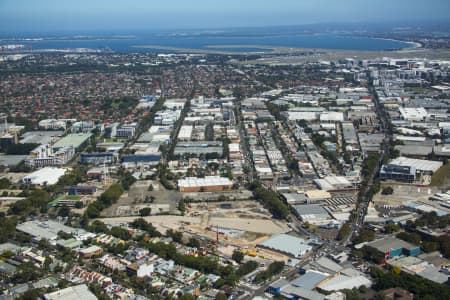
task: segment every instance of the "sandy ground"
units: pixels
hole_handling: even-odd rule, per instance
[[[252,219],[236,218],[217,218],[211,217],[209,223],[221,227],[229,228],[246,231],[263,233],[268,234],[276,234],[285,232],[289,230],[289,229],[285,223],[269,220]]]
[[[146,221],[151,223],[156,226],[168,228],[178,229],[185,226],[192,225],[201,225],[205,227],[210,225],[239,230],[261,233],[271,235],[289,231],[289,227],[282,222],[273,220],[252,219],[238,218],[212,217],[207,219],[205,223],[204,217],[192,217],[182,216],[163,215],[159,216],[155,216],[143,217]],[[116,218],[102,218],[101,221],[107,224],[116,225],[131,222],[137,217],[118,217]]]
[[[152,223],[160,232],[164,233],[169,229],[179,230],[184,233],[186,237],[191,236],[205,238],[211,241],[215,241],[217,237],[217,233],[216,228],[220,228],[219,241],[220,246],[218,251],[227,256],[235,249],[247,249],[252,252],[254,256],[249,256],[249,259],[259,259],[263,261],[270,259],[287,261],[289,258],[279,253],[257,247],[257,245],[275,234],[283,233],[291,231],[286,222],[272,219],[270,214],[258,203],[254,201],[233,201],[226,203],[231,203],[231,207],[222,208],[220,203],[191,203],[187,205],[186,216],[162,215],[143,217],[146,221]],[[114,217],[112,218],[100,218],[102,222],[112,225],[121,225],[132,221],[137,217]],[[228,233],[227,229],[232,231]]]
[[[373,197],[373,201],[375,205],[383,206],[384,205],[390,205],[394,206],[403,204],[410,201],[414,201],[427,200],[430,196],[439,191],[439,189],[432,187],[418,187],[411,185],[401,185],[394,183],[383,183],[381,190],[383,187],[390,186],[394,189],[393,195],[382,195],[381,191]]]
[[[181,194],[177,191],[171,191],[164,189],[164,187],[155,181],[146,180],[135,182],[130,188],[130,190],[123,193],[118,202],[103,210],[101,215],[107,217],[121,216],[121,211],[132,210],[138,207],[139,209],[143,207],[152,207],[160,205],[167,206],[169,211],[176,211],[177,203],[181,198]],[[146,204],[144,200],[147,197],[153,197],[153,202]],[[151,183],[154,187],[154,191],[148,191],[148,188]],[[159,210],[153,209],[153,213],[161,212]]]

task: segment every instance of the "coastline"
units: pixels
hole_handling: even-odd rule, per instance
[[[413,46],[409,47],[396,49],[393,49],[397,51],[406,50],[411,50],[421,48],[423,48],[423,46],[421,43],[417,42],[406,41],[397,39],[390,38],[386,38],[370,37],[371,38],[382,40],[391,41],[400,42],[412,45]]]

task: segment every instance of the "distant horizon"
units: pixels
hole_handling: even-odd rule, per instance
[[[198,30],[213,30],[229,28],[253,28],[279,26],[293,26],[348,23],[360,24],[366,23],[386,24],[390,23],[405,24],[417,24],[447,21],[450,8],[450,0],[428,0],[425,5],[422,0],[384,0],[374,1],[344,0],[340,1],[330,0],[285,0],[281,1],[269,0],[230,0],[226,1],[210,0],[195,0],[191,1],[177,0],[154,1],[150,0],[87,0],[69,1],[47,0],[1,0],[0,5],[0,34],[31,34],[64,33],[117,32],[121,34],[137,31]]]
[[[344,21],[334,22],[321,22],[290,24],[266,25],[262,24],[243,26],[242,25],[214,27],[166,27],[146,29],[148,28],[108,29],[76,29],[55,29],[42,31],[30,30],[20,30],[8,32],[0,28],[0,37],[7,38],[16,36],[23,37],[38,37],[59,36],[68,35],[72,36],[77,35],[87,35],[98,36],[105,35],[109,36],[120,35],[160,34],[191,33],[214,33],[218,31],[223,31],[227,33],[237,32],[243,30],[274,29],[294,29],[296,28],[306,30],[310,27],[317,26],[313,29],[319,32],[333,31],[359,31],[362,27],[369,32],[373,33],[377,29],[384,29],[388,28],[393,29],[403,27],[401,28],[434,27],[440,25],[448,26],[446,30],[450,32],[450,20],[443,19],[441,20],[411,20],[402,22],[400,20],[388,22],[348,22]],[[339,26],[326,29],[321,27],[327,26]]]

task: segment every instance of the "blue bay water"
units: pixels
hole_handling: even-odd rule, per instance
[[[105,48],[109,48],[116,52],[164,52],[157,49],[143,48],[137,48],[132,46],[143,46],[147,45],[169,47],[197,49],[213,49],[207,46],[219,46],[220,49],[226,50],[226,47],[220,48],[220,46],[235,46],[227,50],[237,52],[250,52],[269,51],[263,46],[321,49],[360,50],[374,51],[381,50],[390,50],[413,47],[412,44],[401,41],[331,34],[287,34],[285,35],[259,35],[237,36],[205,35],[194,35],[182,36],[178,35],[150,36],[139,36],[134,38],[124,39],[105,38],[99,39],[48,39],[33,41],[18,40],[16,43],[24,44],[30,46],[34,49],[56,49],[79,48],[90,48],[94,49]],[[241,45],[251,45],[254,47],[249,48],[239,47]],[[0,41],[1,45],[6,41]]]

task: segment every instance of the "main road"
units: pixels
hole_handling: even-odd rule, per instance
[[[378,96],[371,82],[369,85],[369,90],[373,98],[373,101],[375,106],[375,110],[380,121],[381,129],[384,134],[384,138],[377,165],[375,167],[369,175],[369,178],[366,185],[362,187],[361,192],[362,196],[358,205],[356,213],[356,217],[351,225],[351,230],[349,235],[342,243],[343,245],[347,245],[364,222],[364,218],[367,212],[367,208],[371,200],[372,195],[370,194],[370,190],[374,183],[374,180],[380,169],[385,159],[390,157],[390,143],[392,139],[392,131],[390,126],[388,120],[386,113],[380,103]]]

